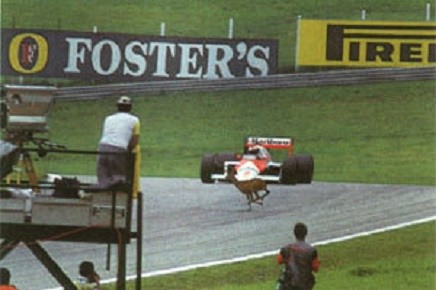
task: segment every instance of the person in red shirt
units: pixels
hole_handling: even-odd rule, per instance
[[[317,250],[312,246],[304,241],[308,233],[307,226],[303,223],[297,223],[294,227],[294,233],[296,240],[296,242],[287,245],[281,248],[277,258],[277,263],[285,266],[283,269],[276,289],[283,290],[312,290],[315,284],[314,272],[318,272],[320,262],[319,264]]]
[[[5,268],[0,268],[0,290],[19,290],[15,286],[10,284],[11,275],[9,270]]]

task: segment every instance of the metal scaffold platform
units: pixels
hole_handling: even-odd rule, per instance
[[[53,242],[95,243],[108,245],[107,266],[109,267],[111,245],[117,245],[117,289],[122,290],[126,289],[126,247],[133,239],[137,239],[137,270],[136,289],[141,289],[142,247],[142,210],[143,202],[142,193],[133,193],[135,162],[135,153],[113,153],[97,151],[69,150],[64,146],[51,143],[48,139],[35,137],[36,134],[48,132],[47,115],[57,89],[51,87],[17,86],[5,86],[6,90],[5,100],[2,104],[2,127],[4,131],[0,145],[1,168],[0,199],[0,261],[20,245],[26,246],[65,290],[77,290],[74,283],[40,243],[48,241]],[[36,154],[40,160],[47,156],[54,157],[57,163],[68,155],[80,160],[89,156],[94,160],[101,154],[122,154],[127,160],[128,168],[122,182],[103,187],[97,184],[84,181],[70,175],[56,175],[50,179],[42,177],[38,174],[33,161]],[[132,228],[132,200],[137,197],[137,219],[136,228]]]

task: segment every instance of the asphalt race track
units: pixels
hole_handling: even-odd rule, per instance
[[[143,273],[239,257],[276,250],[291,240],[291,232],[294,222],[303,221],[309,226],[308,242],[316,242],[404,223],[434,216],[436,209],[436,191],[434,187],[416,186],[344,184],[316,182],[310,185],[285,186],[279,185],[270,185],[271,194],[265,199],[264,206],[254,205],[250,213],[244,197],[232,184],[202,184],[199,179],[144,178],[141,185],[145,196],[144,204]],[[83,260],[92,260],[103,280],[116,277],[117,255],[117,246],[112,244],[111,269],[106,271],[106,245],[75,243],[45,242],[41,244],[73,280],[77,275],[77,266]],[[1,265],[9,268],[12,273],[12,281],[20,290],[39,290],[59,287],[57,282],[30,252],[27,248],[19,246],[1,261]],[[136,274],[136,240],[132,241],[128,248],[128,277]],[[271,259],[272,267],[275,259]]]

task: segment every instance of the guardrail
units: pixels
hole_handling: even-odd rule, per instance
[[[311,73],[298,73],[292,74],[274,75],[262,77],[224,79],[210,80],[206,79],[184,80],[158,81],[112,84],[89,86],[59,88],[56,100],[72,101],[97,99],[122,95],[159,94],[178,91],[190,91],[194,92],[234,90],[261,89],[291,88],[336,85],[346,85],[372,83],[388,81],[396,81],[427,80],[436,79],[436,67],[426,67],[422,68],[397,68],[342,70],[330,71]]]

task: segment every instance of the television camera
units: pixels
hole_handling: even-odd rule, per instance
[[[48,138],[35,137],[35,135],[49,132],[48,121],[48,115],[50,108],[54,103],[54,98],[57,91],[57,87],[41,86],[5,85],[1,103],[1,117],[2,139],[0,144],[1,170],[1,178],[3,178],[12,172],[14,166],[20,159],[28,176],[29,183],[36,186],[38,183],[38,179],[34,169],[33,164],[27,149],[24,146],[30,143],[37,147],[37,152],[40,157],[44,157],[47,153],[47,149],[65,149],[65,146],[60,145],[50,142]]]

